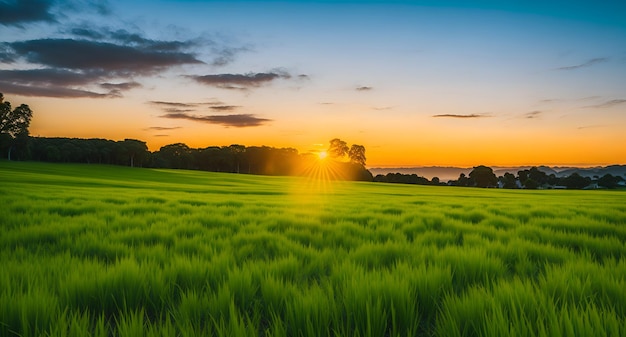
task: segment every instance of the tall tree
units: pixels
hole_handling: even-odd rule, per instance
[[[0,140],[8,145],[8,159],[11,160],[11,153],[14,148],[21,148],[26,149],[26,145],[29,133],[28,129],[33,113],[29,106],[25,104],[21,104],[21,105],[12,110],[10,102],[4,102],[4,97],[2,93],[0,93]]]
[[[348,156],[349,156],[351,162],[365,166],[366,162],[365,151],[365,147],[361,145],[353,144],[350,148],[348,152]]]
[[[469,173],[469,177],[474,180],[477,187],[492,187],[497,185],[497,178],[492,169],[483,165],[481,165],[476,167]]]
[[[337,138],[333,138],[335,139],[330,140],[330,144],[328,149],[327,152],[331,157],[336,158],[341,158],[345,156],[348,152],[349,148],[346,142],[341,140]]]

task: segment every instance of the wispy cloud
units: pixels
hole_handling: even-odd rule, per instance
[[[581,126],[576,129],[580,130],[589,129],[602,128],[607,126],[605,125],[588,125],[584,126]]]
[[[601,57],[599,58],[594,58],[582,63],[576,65],[570,66],[560,67],[556,69],[558,70],[574,70],[578,69],[592,66],[601,63],[606,62],[610,59],[605,57]]]
[[[369,86],[360,86],[355,89],[358,91],[369,91],[373,90],[373,87]]]
[[[152,126],[154,127],[149,127],[143,130],[150,131],[164,131],[180,129],[182,127],[168,127]]]
[[[216,111],[232,111],[240,108],[240,106],[226,105],[218,105],[214,106],[210,106],[209,109]]]
[[[539,118],[542,113],[543,115],[543,111],[532,111],[525,114],[524,113],[524,117],[528,119],[532,119]]]
[[[615,100],[610,100],[599,104],[586,106],[586,108],[610,108],[619,105],[626,104],[626,99],[613,99]]]
[[[285,71],[275,70],[270,72],[260,73],[234,74],[224,73],[226,74],[202,75],[188,75],[187,77],[192,79],[199,83],[206,85],[224,89],[245,90],[258,87],[279,79],[290,79],[291,75]]]
[[[246,127],[254,127],[263,125],[271,121],[270,119],[259,118],[252,114],[243,114],[221,115],[195,115],[184,113],[168,113],[159,117],[173,119],[180,119],[213,124],[219,124],[224,126],[241,128]]]
[[[450,118],[465,119],[480,118],[491,117],[491,115],[487,114],[436,114],[438,115],[433,115],[430,117],[439,118]]]

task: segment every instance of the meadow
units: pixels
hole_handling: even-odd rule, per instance
[[[176,170],[157,170],[107,166],[0,162],[0,336],[452,336],[626,336],[626,191],[505,190],[329,181],[316,178],[273,177]]]

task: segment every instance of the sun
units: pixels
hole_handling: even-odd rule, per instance
[[[322,160],[326,158],[327,156],[328,155],[326,151],[321,151],[318,153],[319,159],[321,159]]]

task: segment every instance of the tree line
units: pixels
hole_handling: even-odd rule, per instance
[[[606,174],[601,177],[584,177],[575,172],[565,177],[558,177],[554,174],[547,174],[535,167],[518,171],[517,176],[512,173],[507,172],[503,175],[498,177],[489,166],[480,165],[476,167],[467,175],[462,172],[457,180],[452,180],[447,183],[441,183],[437,177],[433,177],[431,181],[424,177],[420,177],[414,174],[389,173],[385,175],[378,175],[374,178],[373,182],[400,183],[426,185],[444,185],[466,187],[499,188],[512,189],[553,189],[557,188],[570,189],[582,189],[591,187],[604,188],[618,188],[625,180],[623,177]]]
[[[247,146],[235,144],[227,146],[212,146],[204,148],[192,148],[182,143],[170,144],[162,147],[157,151],[151,152],[144,141],[129,139],[118,141],[99,139],[29,137],[27,146],[14,154],[13,159],[65,163],[105,164],[152,168],[184,169],[234,173],[265,175],[302,175],[320,165],[321,159],[315,154],[310,153],[302,154],[293,148],[277,148],[265,146]],[[364,158],[365,148],[363,148],[360,156],[349,156],[349,161],[342,161],[343,155],[334,155],[325,165],[332,167],[336,174],[328,177],[345,180],[359,180],[372,181],[372,175],[364,166]]]
[[[188,169],[221,172],[269,175],[298,175],[317,174],[325,170],[324,177],[330,179],[355,180],[371,181],[373,177],[366,167],[365,146],[355,144],[349,147],[346,142],[338,138],[331,139],[327,151],[329,159],[324,160],[312,153],[300,154],[295,148],[277,148],[265,146],[247,146],[236,144],[228,146],[212,146],[204,148],[192,148],[182,143],[169,144],[151,153],[144,141],[133,139],[118,141],[103,139],[90,139],[51,137],[30,137],[28,129],[33,112],[27,105],[23,104],[12,110],[10,102],[4,102],[4,97],[0,92],[0,154],[9,160],[32,160],[49,162],[106,164],[156,168]]]

